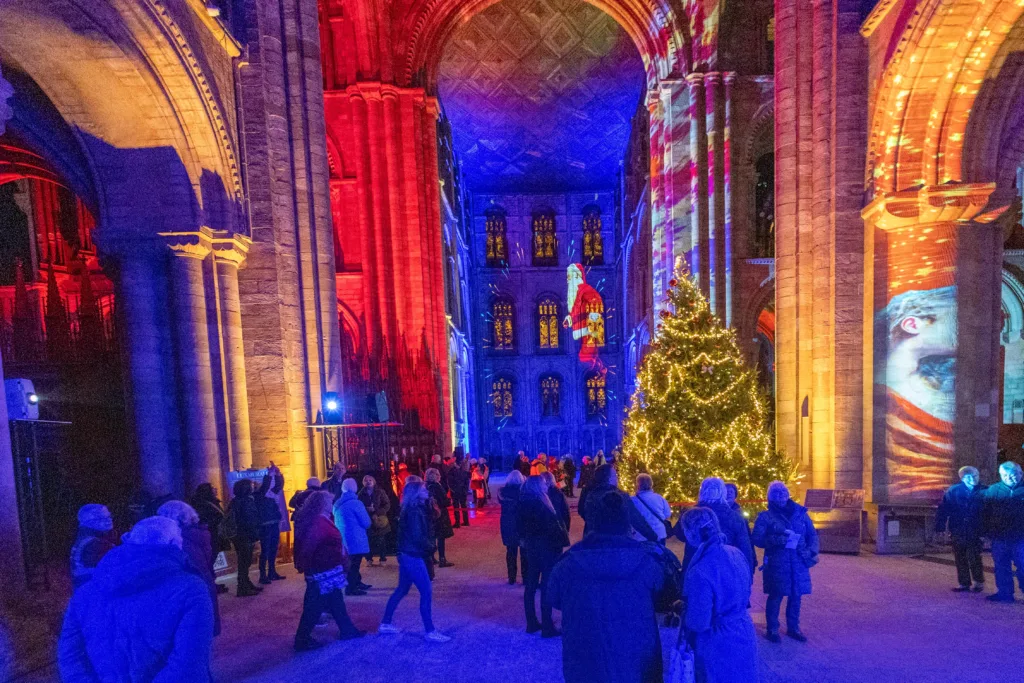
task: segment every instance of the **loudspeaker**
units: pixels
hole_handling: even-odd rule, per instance
[[[387,402],[386,392],[382,391],[376,394],[375,399],[377,417],[379,422],[389,422],[389,410]]]

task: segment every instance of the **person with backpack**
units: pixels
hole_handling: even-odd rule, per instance
[[[594,493],[587,521],[591,532],[565,552],[551,570],[547,588],[550,604],[562,614],[562,666],[565,683],[592,683],[596,681],[620,683],[646,683],[662,680],[663,669],[660,637],[654,602],[665,586],[666,574],[656,554],[665,550],[654,544],[631,539],[630,509],[632,505],[628,495],[614,488]]]
[[[636,508],[644,518],[657,536],[658,542],[664,545],[672,529],[671,517],[672,513],[671,507],[664,497],[653,490],[653,479],[649,474],[641,473],[636,477],[636,485],[637,493],[632,498]]]
[[[235,547],[237,558],[237,597],[248,597],[258,595],[263,589],[254,584],[249,576],[255,545],[259,541],[260,525],[259,509],[253,494],[253,482],[249,479],[239,479],[233,486],[234,497],[230,503],[226,515],[225,523],[227,536]]]

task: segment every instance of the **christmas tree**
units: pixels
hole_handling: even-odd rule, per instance
[[[765,401],[759,389],[754,371],[746,366],[731,330],[725,328],[711,311],[708,302],[686,273],[677,272],[668,296],[670,310],[662,311],[657,335],[638,373],[636,389],[624,427],[624,438],[618,468],[620,481],[630,486],[640,472],[651,474],[657,491],[671,501],[694,501],[703,478],[715,475],[739,486],[739,499],[764,499],[768,483],[774,480],[790,481],[796,468],[776,447],[766,419]]]

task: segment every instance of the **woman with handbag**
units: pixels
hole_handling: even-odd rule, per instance
[[[434,532],[436,539],[438,567],[443,568],[451,567],[455,564],[448,561],[446,555],[446,540],[453,537],[454,533],[449,513],[450,501],[441,483],[441,472],[435,468],[428,468],[425,473],[426,485],[429,494],[438,508],[438,514],[434,522]]]
[[[366,633],[355,627],[347,613],[343,592],[347,584],[347,561],[341,535],[333,520],[333,495],[327,491],[316,491],[311,494],[296,512],[294,562],[296,570],[305,575],[306,588],[302,612],[295,637],[294,646],[297,651],[311,650],[323,645],[312,637],[312,632],[323,612],[327,611],[333,616],[339,629],[341,641],[362,637]]]
[[[665,498],[653,490],[653,479],[649,474],[643,473],[636,477],[636,487],[637,493],[632,497],[636,507],[658,537],[658,542],[664,545],[667,537],[671,534],[672,528],[671,518],[672,510]]]
[[[517,516],[517,534],[524,550],[525,563],[524,572],[524,605],[527,625],[526,632],[532,634],[540,630],[543,638],[557,637],[561,633],[555,628],[552,618],[552,607],[548,599],[547,586],[550,573],[562,551],[570,543],[568,533],[553,506],[548,493],[549,486],[542,476],[535,475],[528,478],[523,486]],[[537,619],[535,601],[538,587],[540,591],[541,619]]]
[[[386,492],[378,486],[375,478],[370,475],[365,475],[362,480],[363,487],[358,494],[359,500],[364,504],[371,519],[371,525],[368,531],[370,546],[370,552],[367,558],[367,566],[374,566],[374,558],[379,558],[381,566],[386,563],[386,539],[390,529],[390,521],[388,515],[391,503]]]
[[[788,636],[799,642],[806,642],[807,638],[801,631],[799,622],[802,597],[811,593],[810,568],[818,563],[819,543],[817,532],[804,507],[792,501],[786,485],[780,481],[773,481],[767,489],[768,509],[757,516],[752,536],[754,545],[765,549],[762,568],[764,592],[767,596],[766,607],[767,640],[780,643],[779,628],[779,614],[783,597],[787,598],[786,615]]]

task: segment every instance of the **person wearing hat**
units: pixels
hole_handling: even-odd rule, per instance
[[[179,523],[173,519],[158,516],[141,519],[123,539],[123,544],[110,550],[95,569],[92,579],[75,592],[69,603],[57,645],[57,662],[62,681],[186,681],[200,683],[211,681],[210,656],[214,630],[214,610],[207,584],[182,550],[183,540]]]
[[[70,554],[70,568],[73,587],[77,589],[89,581],[95,568],[104,555],[116,546],[113,531],[113,522],[111,514],[106,506],[99,504],[86,504],[78,511],[78,533]]]
[[[614,681],[618,683],[642,683],[662,680],[663,668],[659,630],[655,610],[655,596],[665,585],[665,573],[649,544],[631,538],[630,510],[633,504],[627,494],[615,488],[593,493],[587,521],[591,532],[568,550],[555,565],[549,577],[547,591],[551,606],[561,612],[563,673],[566,683],[590,683],[594,681]]]

